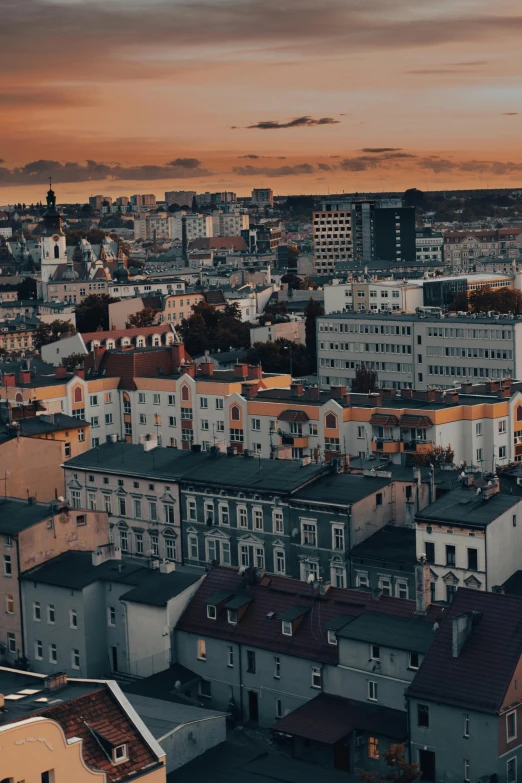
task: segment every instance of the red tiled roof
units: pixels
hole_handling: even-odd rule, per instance
[[[276,722],[272,728],[277,731],[330,745],[337,743],[355,730],[368,732],[379,735],[383,735],[402,741],[407,735],[407,712],[322,693]]]
[[[369,592],[331,587],[320,599],[306,582],[267,574],[262,584],[246,585],[242,576],[235,569],[219,566],[211,570],[188,605],[177,626],[177,630],[233,641],[296,656],[328,663],[336,663],[338,654],[336,646],[327,643],[326,624],[341,615],[358,616],[367,609],[404,617],[415,617],[416,602],[387,596],[376,598]],[[206,601],[212,594],[223,590],[250,595],[254,597],[237,626],[229,625],[225,611],[215,621],[207,618]],[[281,621],[277,619],[279,615],[296,605],[310,607],[294,636],[283,636],[281,632]],[[442,611],[440,606],[431,605],[427,615],[431,619],[437,619]]]
[[[305,411],[299,410],[295,410],[287,409],[282,412],[278,417],[279,420],[289,422],[309,422],[309,417]]]
[[[398,419],[395,415],[379,414],[373,414],[370,418],[370,424],[376,426],[398,426]]]
[[[412,684],[407,691],[408,696],[486,712],[498,713],[522,653],[522,597],[477,591],[473,589],[459,588],[453,602],[445,615],[440,628]],[[452,657],[452,618],[468,612],[479,613],[467,639],[458,657]]]
[[[62,728],[67,739],[78,737],[82,739],[82,757],[89,768],[106,773],[108,783],[112,781],[124,781],[153,766],[158,763],[158,759],[121,706],[107,688],[100,688],[89,693],[35,713],[31,713],[31,717],[39,716],[49,718],[57,722]],[[115,740],[117,744],[127,743],[128,761],[114,765],[89,727],[89,725],[111,742]]]
[[[145,336],[155,334],[161,334],[173,331],[169,323],[146,327],[136,327],[125,329],[118,329],[81,333],[85,343],[96,340],[116,339],[122,337]]]
[[[399,424],[399,428],[429,428],[433,426],[433,423],[429,417],[421,415],[403,414],[400,419]]]

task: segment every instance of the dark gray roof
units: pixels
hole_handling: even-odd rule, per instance
[[[295,493],[294,498],[300,500],[306,500],[335,505],[351,505],[391,484],[391,478],[366,477],[355,474],[340,474],[330,473],[321,480],[302,489]]]
[[[154,574],[151,569],[127,561],[109,560],[95,567],[92,563],[92,556],[90,552],[68,551],[22,574],[20,578],[35,582],[67,588],[80,590],[92,583],[99,580],[117,582],[132,585],[137,585],[145,578]]]
[[[378,561],[411,565],[412,570],[416,562],[416,529],[393,525],[386,525],[352,549],[352,557]]]
[[[480,495],[476,494],[476,487],[451,490],[422,511],[416,514],[416,519],[425,522],[429,521],[450,523],[455,525],[485,527],[501,515],[520,502],[521,497],[500,492],[486,500]]]
[[[33,435],[54,432],[81,427],[87,426],[87,421],[60,413],[50,415],[45,415],[15,420],[19,425],[19,431],[21,435],[29,437]]]
[[[222,454],[215,456],[207,452],[200,453],[170,448],[158,448],[146,453],[141,445],[117,443],[119,444],[106,444],[76,456],[67,462],[67,468],[76,468],[134,476],[211,485],[240,487],[282,493],[292,492],[328,470],[326,467],[311,464],[306,466],[287,460],[256,459],[239,456],[229,457]]]
[[[34,525],[51,516],[52,512],[51,508],[49,504],[31,504],[26,501],[15,499],[0,499],[0,533],[7,535],[15,535],[21,531]]]
[[[336,634],[339,638],[343,638],[367,642],[375,645],[414,652],[426,653],[430,647],[436,635],[433,623],[418,617],[409,618],[401,617],[395,617],[372,611],[366,611],[337,630]]]
[[[150,605],[153,606],[165,606],[170,599],[187,589],[201,578],[203,574],[184,573],[176,571],[169,574],[155,573],[129,592],[124,594],[121,599],[130,602]]]

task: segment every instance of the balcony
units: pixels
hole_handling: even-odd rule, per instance
[[[400,440],[378,438],[377,440],[372,442],[372,452],[393,453],[399,453],[403,451],[403,444]]]
[[[281,445],[286,445],[291,446],[295,448],[308,448],[309,444],[309,437],[297,434],[281,433]]]
[[[411,440],[409,441],[403,441],[402,444],[404,452],[425,453],[431,451],[433,445],[432,441],[424,440]]]

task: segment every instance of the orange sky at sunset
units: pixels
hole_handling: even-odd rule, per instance
[[[47,176],[52,173],[60,201],[82,201],[95,192],[115,196],[139,192],[154,192],[160,197],[165,189],[234,190],[244,196],[253,186],[270,185],[276,194],[368,190],[401,190],[407,188],[522,187],[522,59],[519,51],[522,32],[522,7],[519,0],[328,0],[107,0],[102,3],[79,0],[0,0],[2,23],[0,30],[0,204],[41,199]]]

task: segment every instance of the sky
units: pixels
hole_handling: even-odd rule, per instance
[[[255,187],[272,187],[276,194],[485,187],[522,187],[522,58],[520,54],[522,4],[516,0],[240,0],[0,0],[0,204],[42,199],[49,174],[53,176],[60,202],[84,201],[92,194],[116,196],[182,189],[201,191],[233,190],[245,196]]]

